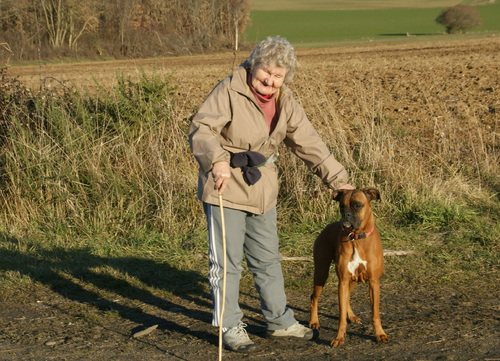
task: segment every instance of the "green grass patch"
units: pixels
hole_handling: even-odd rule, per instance
[[[441,8],[414,8],[412,9],[339,10],[318,10],[296,11],[285,10],[279,11],[251,11],[251,17],[252,21],[245,34],[245,40],[251,43],[257,42],[269,36],[279,35],[285,37],[295,45],[316,44],[327,44],[344,41],[363,40],[383,40],[390,41],[407,37],[407,35],[420,36],[433,36],[443,34],[444,28],[434,21],[441,11]],[[478,7],[483,22],[481,26],[470,31],[475,33],[496,32],[500,31],[500,3],[495,3]]]
[[[251,9],[255,11],[262,11],[303,10],[356,10],[379,9],[412,8],[424,8],[451,7],[458,3],[473,4],[471,5],[489,3],[488,0],[465,0],[458,2],[455,0],[407,0],[403,1],[397,0],[372,0],[368,1],[364,0],[316,0],[312,2],[307,0],[275,0],[271,2],[266,0],[249,0]]]

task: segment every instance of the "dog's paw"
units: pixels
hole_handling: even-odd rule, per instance
[[[388,336],[384,333],[385,334],[376,335],[377,342],[381,342],[385,343],[390,341],[389,340]]]
[[[362,320],[358,317],[354,315],[348,318],[348,319],[350,323],[355,324],[362,324]]]
[[[344,343],[344,337],[338,337],[334,339],[331,343],[331,347],[338,347],[343,345]]]
[[[320,328],[320,324],[319,321],[315,321],[317,322],[310,322],[309,324],[309,328],[314,329],[318,329]]]

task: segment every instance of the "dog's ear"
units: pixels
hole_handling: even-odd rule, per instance
[[[332,194],[332,199],[338,202],[340,202],[341,199],[344,193],[344,191],[342,190],[334,190]]]
[[[363,191],[367,197],[371,200],[380,200],[380,194],[378,190],[374,188],[364,188]]]

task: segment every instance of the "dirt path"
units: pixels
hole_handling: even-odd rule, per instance
[[[218,360],[218,331],[210,325],[210,302],[206,290],[194,295],[175,296],[162,300],[151,296],[135,296],[126,292],[114,299],[92,299],[85,292],[75,293],[69,298],[64,296],[65,290],[33,289],[29,299],[19,302],[4,303],[0,312],[0,360],[7,360],[184,360],[197,361]],[[224,360],[374,360],[500,360],[498,286],[487,285],[488,279],[474,284],[457,287],[441,286],[437,283],[430,285],[383,284],[382,295],[383,324],[391,340],[388,344],[376,344],[369,320],[370,315],[366,285],[362,285],[353,293],[353,308],[364,321],[364,325],[349,325],[346,346],[333,350],[329,345],[335,334],[337,323],[337,305],[334,284],[326,289],[320,308],[322,326],[319,338],[309,342],[265,339],[265,328],[255,293],[250,289],[243,292],[242,301],[249,332],[259,347],[257,352],[246,356],[224,351]],[[289,294],[289,304],[294,310],[298,319],[305,323],[308,319],[308,294]],[[135,333],[155,325],[159,326],[147,335],[134,338]]]

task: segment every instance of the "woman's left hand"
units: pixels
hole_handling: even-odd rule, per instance
[[[342,186],[338,189],[341,190],[353,190],[356,188],[350,184],[346,184]]]

